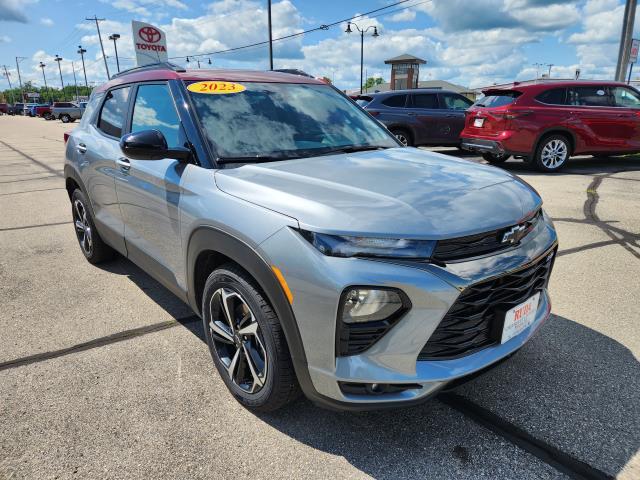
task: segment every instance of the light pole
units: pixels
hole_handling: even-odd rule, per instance
[[[119,59],[117,49],[117,41],[120,37],[120,35],[115,33],[111,35],[108,38],[113,41],[116,59],[117,67],[117,71],[120,72],[119,61]]]
[[[345,32],[349,34],[352,33],[351,26],[352,25],[360,32],[361,36],[361,46],[360,85],[360,93],[363,94],[363,55],[364,35],[369,29],[373,28],[373,32],[372,37],[378,37],[379,35],[377,31],[377,26],[371,26],[361,29],[356,23],[352,22],[348,22]]]
[[[16,59],[16,64],[19,82],[20,86],[21,94],[21,101],[24,102],[25,100],[23,86],[22,84],[20,71],[19,67],[19,63],[23,60],[27,59],[27,57],[15,57]]]
[[[4,71],[5,71],[5,75],[9,85],[9,90],[11,97],[11,102],[12,104],[15,103],[13,95],[11,82],[10,78],[10,74],[7,69],[7,65],[3,65]]]
[[[48,92],[48,88],[46,80],[45,72],[44,68],[45,70],[46,65],[42,62],[41,61],[39,65],[42,70],[44,85],[45,83],[45,92]],[[50,102],[53,103],[53,99],[51,95],[50,96]]]
[[[62,76],[60,63],[62,59],[57,53],[54,59],[58,64],[59,71],[61,83],[62,90],[62,94],[63,100],[66,100],[64,89],[63,77]]]
[[[546,65],[550,68],[548,68],[548,78],[551,78],[551,69],[553,65],[554,67],[554,64],[548,64]]]
[[[80,44],[78,47],[79,48],[77,52],[78,53],[81,55],[83,70],[85,82],[85,85],[88,89],[88,84],[87,80],[85,64],[84,59],[84,53],[88,52],[87,51],[85,48],[84,50]]]

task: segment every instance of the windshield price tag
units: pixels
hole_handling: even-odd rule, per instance
[[[190,84],[187,89],[192,92],[204,94],[230,94],[242,92],[247,89],[244,85],[237,83],[221,81],[203,81]]]

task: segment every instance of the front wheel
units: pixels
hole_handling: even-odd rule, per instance
[[[491,164],[501,164],[507,161],[510,157],[510,155],[506,154],[495,154],[487,152],[486,152],[482,154],[482,158]]]
[[[202,317],[208,345],[215,365],[224,382],[237,401],[246,407],[258,411],[270,411],[280,408],[297,397],[299,389],[288,347],[277,315],[266,300],[252,277],[244,270],[233,264],[228,264],[215,270],[209,275],[204,288],[202,308]]]
[[[540,141],[536,149],[533,159],[534,166],[539,170],[543,172],[555,172],[561,170],[565,165],[570,156],[570,144],[568,139],[564,135],[556,134],[544,138]]]

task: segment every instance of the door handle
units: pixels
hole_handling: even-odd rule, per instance
[[[130,169],[131,165],[129,160],[125,157],[121,157],[116,160],[116,162],[120,168],[122,172],[128,173]]]
[[[81,143],[77,145],[76,148],[79,153],[83,154],[86,152],[87,148],[85,144]]]

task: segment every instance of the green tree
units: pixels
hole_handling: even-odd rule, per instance
[[[384,83],[384,82],[383,78],[379,77],[368,77],[364,85],[364,89],[367,90],[377,85]]]

